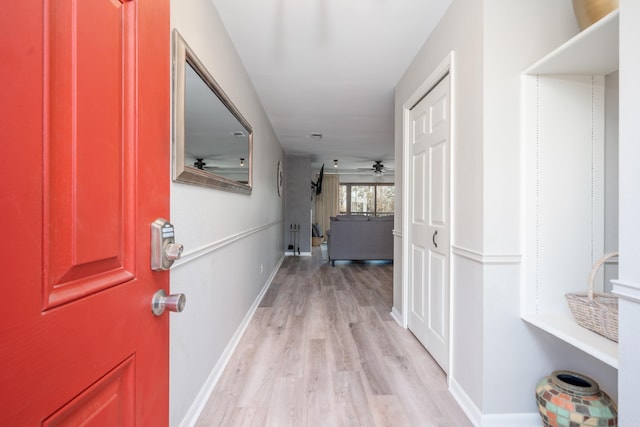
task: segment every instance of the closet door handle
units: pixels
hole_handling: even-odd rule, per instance
[[[438,246],[435,239],[436,239],[436,237],[438,232],[436,229],[432,237],[432,241],[435,248],[439,247]]]

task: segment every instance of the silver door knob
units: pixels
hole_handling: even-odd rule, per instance
[[[164,290],[160,289],[153,295],[151,307],[152,311],[155,316],[160,316],[166,310],[177,312],[181,312],[184,310],[186,303],[186,297],[183,293],[167,295]]]

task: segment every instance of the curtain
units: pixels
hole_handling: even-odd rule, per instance
[[[330,216],[336,216],[339,212],[339,175],[323,175],[322,190],[320,195],[316,196],[315,201],[315,222],[320,225],[324,236],[326,236],[326,231],[330,225]]]

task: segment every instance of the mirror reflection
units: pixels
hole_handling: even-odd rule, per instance
[[[251,193],[252,139],[252,128],[231,102],[176,31],[175,36],[174,81],[174,180],[204,186],[245,193]]]

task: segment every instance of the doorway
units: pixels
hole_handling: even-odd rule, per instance
[[[405,310],[406,325],[447,374],[449,369],[450,315],[450,249],[451,235],[450,190],[451,102],[451,77],[448,67],[432,79],[422,96],[406,111],[405,160],[405,208],[404,219],[406,236],[404,248],[405,268],[403,275],[406,283]]]

